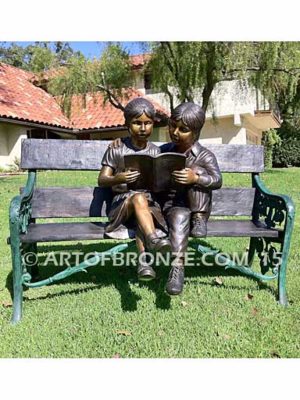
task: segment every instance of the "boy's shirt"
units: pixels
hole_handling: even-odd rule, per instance
[[[197,141],[184,153],[187,157],[186,162],[186,167],[193,169],[197,174],[197,169],[199,172],[199,178],[198,183],[194,185],[197,186],[201,189],[202,188],[206,188],[211,190],[216,189],[221,187],[222,183],[222,177],[215,155],[209,150],[204,147]],[[171,142],[160,146],[161,153],[170,152],[178,152],[175,144]]]

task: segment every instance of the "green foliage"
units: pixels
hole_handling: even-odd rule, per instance
[[[101,56],[100,63],[101,68],[101,72],[105,77],[105,83],[109,89],[118,91],[115,93],[121,96],[121,88],[127,87],[131,85],[133,79],[129,56],[127,52],[122,49],[120,45],[116,44],[110,44],[104,50]],[[99,84],[104,83],[100,81]]]
[[[50,48],[46,47],[33,47],[32,49],[31,58],[28,66],[31,71],[36,73],[39,72],[43,72],[47,70],[56,66],[57,66],[57,61],[56,55],[52,52]]]
[[[249,46],[243,43],[233,42],[161,42],[153,44],[153,56],[149,64],[149,69],[152,73],[153,83],[156,89],[163,91],[171,96],[170,87],[175,88],[175,95],[179,101],[193,101],[195,93],[194,89],[198,88],[202,89],[203,107],[206,108],[212,91],[217,83],[228,78],[228,74],[232,74],[231,80],[234,78],[231,71],[240,69],[240,74],[235,73],[235,77],[242,77],[244,73],[244,67],[247,63]]]
[[[15,66],[15,67],[23,69],[28,70],[29,68],[28,64],[31,57],[31,51],[28,46],[26,49],[22,47],[14,43],[7,47],[2,44],[0,47],[0,61],[7,64]]]
[[[153,56],[148,67],[153,73],[153,82],[156,88],[168,94],[172,104],[176,95],[179,101],[192,101],[197,92],[195,88],[200,88],[202,99],[202,108],[207,108],[211,94],[217,83],[229,80],[242,80],[246,78],[250,84],[262,90],[268,100],[272,102],[278,100],[280,94],[291,99],[295,94],[299,78],[300,42],[162,42],[153,44]],[[169,88],[173,87],[173,93]]]
[[[23,47],[13,43],[9,46],[5,46],[5,42],[0,45],[0,62],[6,63],[22,69],[38,73],[46,71],[52,68],[56,68],[67,63],[70,58],[75,54],[80,56],[81,52],[74,52],[69,43],[67,42],[34,42],[36,44]]]
[[[62,105],[65,112],[69,115],[71,110],[71,103],[72,95],[81,93],[83,102],[85,102],[85,95],[88,93],[94,93],[100,90],[104,93],[104,103],[112,97],[121,99],[126,97],[126,93],[122,89],[132,84],[133,77],[128,54],[117,44],[109,44],[103,52],[100,60],[89,60],[81,55],[76,55],[70,58],[68,62],[68,66],[63,74],[52,79],[47,87],[50,93],[57,96],[62,95]]]
[[[69,115],[71,110],[71,99],[74,94],[80,94],[91,92],[95,92],[97,83],[101,74],[98,62],[93,62],[87,59],[82,54],[72,56],[69,60],[69,64],[63,73],[51,79],[48,85],[48,90],[52,95],[61,96],[61,103],[63,108],[67,115]],[[83,101],[85,101],[85,97],[83,97]]]
[[[268,169],[272,168],[273,154],[273,150],[275,145],[281,146],[282,141],[276,130],[272,129],[269,130],[263,133],[262,139],[262,143],[264,146],[264,154],[265,168]]]
[[[274,148],[273,161],[273,165],[277,167],[300,166],[300,142],[299,138],[295,137],[291,137],[283,140],[282,141],[281,145],[276,145]]]
[[[271,105],[278,103],[284,119],[291,118],[300,125],[300,87],[299,83],[300,69],[300,42],[151,42],[152,57],[145,69],[151,73],[154,88],[168,95],[172,109],[177,102],[194,100],[196,96],[202,98],[202,107],[206,110],[209,104],[212,92],[218,83],[233,80],[240,80],[242,90],[250,85],[259,88]],[[63,96],[64,108],[70,111],[70,96],[74,94],[92,92],[100,90],[104,93],[105,101],[109,100],[114,105],[118,107],[118,102],[112,100],[117,98],[121,101],[125,94],[122,88],[127,87],[133,84],[133,75],[128,52],[122,49],[121,44],[109,44],[105,49],[100,60],[86,60],[80,52],[74,53],[68,42],[37,42],[34,46],[21,47],[14,44],[7,49],[4,45],[0,46],[0,61],[7,62],[18,67],[37,72],[43,71],[61,65],[65,65],[68,71],[64,76],[60,76],[50,87],[51,93]]]
[[[11,311],[11,297],[8,289],[11,283],[11,254],[6,242],[8,234],[8,209],[11,198],[19,193],[19,187],[24,186],[26,176],[0,178],[0,326],[1,332],[0,357],[11,358],[37,357],[56,358],[109,358],[113,357],[150,358],[269,358],[277,356],[284,358],[300,358],[299,328],[296,322],[299,318],[300,297],[299,254],[300,214],[296,214],[295,229],[292,239],[287,276],[287,287],[290,305],[286,310],[275,302],[276,283],[259,284],[255,281],[231,271],[226,271],[221,267],[187,267],[184,291],[180,297],[171,298],[165,295],[164,289],[169,269],[164,267],[157,269],[158,278],[152,283],[138,283],[135,267],[117,268],[108,262],[103,268],[99,265],[51,286],[24,291],[24,318],[18,326],[10,325]],[[263,174],[263,180],[272,191],[285,193],[291,196],[299,209],[300,203],[300,169],[293,168],[286,170],[273,170]],[[52,171],[39,173],[38,181],[40,187],[51,186],[94,186],[97,181],[97,172]],[[45,260],[46,251],[64,250],[91,252],[107,249],[109,242],[100,244],[95,242],[70,242],[39,244],[40,261]],[[250,241],[245,238],[209,238],[208,243],[227,252],[246,249]],[[251,186],[251,174],[224,174],[224,186]],[[45,277],[62,270],[62,266],[49,265],[48,267],[40,266],[41,277]],[[213,283],[217,276],[224,282],[219,287]],[[127,335],[121,335],[118,331],[127,331]]]
[[[274,148],[273,157],[273,165],[277,167],[300,166],[300,127],[297,127],[297,122],[296,124],[294,119],[289,118],[283,122],[281,126],[277,131],[281,139],[281,143],[276,144]]]

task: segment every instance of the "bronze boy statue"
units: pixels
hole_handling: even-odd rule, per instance
[[[171,250],[170,243],[168,239],[159,236],[156,227],[162,231],[167,233],[167,227],[159,206],[150,192],[145,190],[136,191],[128,190],[127,184],[134,182],[139,178],[140,173],[136,171],[125,171],[124,159],[124,155],[136,153],[154,155],[159,153],[159,148],[152,144],[148,140],[153,130],[153,126],[155,115],[155,110],[152,104],[147,100],[143,98],[136,98],[128,103],[124,110],[125,123],[128,128],[129,136],[122,141],[118,147],[113,147],[109,146],[104,155],[102,161],[102,168],[100,172],[98,180],[99,186],[106,187],[112,187],[114,195],[111,210],[109,214],[109,224],[106,229],[106,235],[109,237],[114,237],[118,238],[118,232],[123,225],[130,227],[136,222],[137,226],[136,239],[138,249],[140,253],[147,251],[155,251],[166,252]],[[149,264],[145,261],[138,264],[138,277],[142,280],[149,280],[155,278],[155,272]]]
[[[222,184],[222,177],[215,156],[198,142],[201,130],[205,121],[205,116],[204,112],[200,106],[190,102],[180,104],[175,108],[171,115],[169,125],[169,132],[172,142],[161,146],[161,152],[173,152],[184,153],[186,156],[186,168],[180,171],[175,171],[173,174],[174,180],[183,187],[163,194],[161,199],[163,206],[163,210],[167,220],[169,228],[169,236],[172,247],[172,252],[177,255],[172,264],[172,268],[170,272],[166,287],[166,291],[171,295],[179,294],[183,291],[184,275],[184,254],[187,249],[191,221],[191,235],[195,237],[205,237],[207,232],[207,223],[211,210],[211,190],[220,188]]]

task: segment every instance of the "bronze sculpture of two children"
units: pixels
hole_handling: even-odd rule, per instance
[[[164,144],[160,148],[148,141],[152,133],[155,116],[155,109],[151,102],[143,98],[136,98],[128,103],[124,110],[125,122],[129,132],[129,136],[122,140],[118,140],[108,147],[102,161],[102,168],[99,175],[98,182],[99,186],[111,187],[114,195],[106,233],[110,235],[122,227],[134,227],[136,231],[136,243],[138,251],[141,255],[146,254],[141,258],[137,270],[139,280],[150,280],[156,277],[155,271],[147,259],[147,252],[171,252],[173,258],[172,265],[166,286],[166,292],[170,295],[180,294],[183,290],[184,278],[184,255],[187,250],[188,236],[199,237],[205,237],[207,233],[207,222],[211,209],[211,191],[220,188],[222,184],[222,178],[215,155],[200,144],[198,140],[205,121],[205,114],[199,105],[189,102],[183,103],[176,107],[170,116],[169,125],[169,133],[172,142]],[[186,168],[172,173],[173,179],[176,185],[173,189],[159,193],[152,193],[148,190],[129,190],[127,185],[138,180],[140,175],[138,171],[125,171],[124,155],[133,154],[146,154],[155,155],[166,152],[179,153],[186,155]]]

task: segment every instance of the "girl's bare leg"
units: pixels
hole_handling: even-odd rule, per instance
[[[152,215],[149,209],[147,197],[142,193],[134,195],[130,200],[137,220],[137,222],[143,234],[146,236],[153,234],[155,232],[155,228]]]

